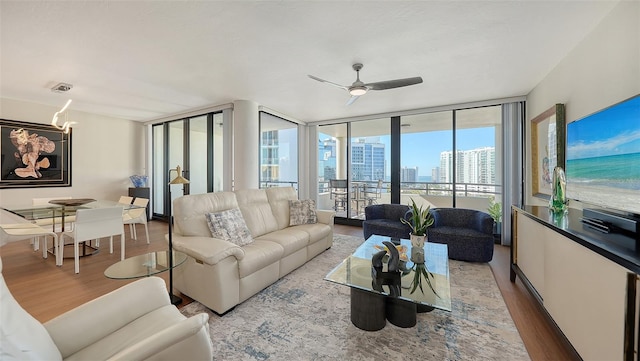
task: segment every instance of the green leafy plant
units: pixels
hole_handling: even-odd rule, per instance
[[[404,224],[408,225],[411,229],[411,234],[421,236],[426,234],[428,229],[434,222],[433,216],[430,212],[430,205],[424,210],[422,205],[418,206],[412,198],[411,200],[412,204],[410,206],[412,213],[409,221],[401,217],[400,221]]]
[[[410,294],[412,294],[419,288],[424,295],[423,284],[423,278],[430,288],[437,297],[439,297],[431,282],[430,277],[434,277],[432,273],[427,269],[426,263],[416,263],[413,268],[414,274],[414,278],[413,278],[411,287]]]
[[[489,200],[489,205],[487,209],[489,214],[493,219],[495,223],[499,223],[501,222],[502,214],[502,210],[501,203],[499,202],[495,202],[495,197],[491,196]]]

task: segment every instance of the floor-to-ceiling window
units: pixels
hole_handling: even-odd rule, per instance
[[[426,206],[453,207],[453,194],[452,175],[450,171],[452,164],[449,155],[453,148],[453,111],[448,111],[426,113],[401,117],[401,173],[400,180],[401,198],[400,203],[409,205],[412,199],[418,204]]]
[[[490,197],[501,202],[501,181],[502,177],[501,156],[502,132],[501,105],[458,110],[455,111],[455,126],[456,172],[455,181],[456,185],[455,202],[456,207],[475,209],[486,212]]]
[[[183,172],[183,176],[191,181],[188,185],[171,186],[171,201],[176,198],[185,194],[194,194],[211,192],[222,189],[222,161],[223,157],[222,136],[222,112],[218,113],[210,113],[153,125],[152,131],[153,141],[153,198],[152,202],[154,216],[163,218],[167,216],[168,202],[166,195],[169,188],[168,182],[176,176],[176,171],[169,171],[180,166]]]
[[[328,125],[320,126],[318,136],[318,159],[317,163],[318,181],[318,191],[317,208],[325,210],[335,210],[338,217],[346,217],[348,208],[349,197],[348,192],[347,167],[347,144],[348,140],[347,129],[348,124],[344,124]]]
[[[431,112],[319,126],[318,163],[318,197],[319,209],[335,209],[338,222],[342,219],[364,219],[364,207],[376,203],[394,203],[409,204],[412,199],[421,204],[434,207],[462,207],[486,211],[491,197],[500,200],[501,184],[501,105]],[[346,192],[331,186],[331,179],[347,179]],[[365,187],[370,193],[363,197]],[[380,189],[372,189],[380,184]],[[344,203],[341,197],[347,198]]]
[[[351,199],[349,204],[350,208],[349,218],[364,219],[364,209],[367,205],[390,202],[386,188],[390,181],[391,139],[390,132],[390,118],[384,118],[355,122],[351,123],[350,142],[350,173],[349,186]]]
[[[297,124],[275,116],[265,112],[260,112],[260,153],[259,157],[260,167],[260,188],[272,187],[291,186],[298,190],[298,126]]]

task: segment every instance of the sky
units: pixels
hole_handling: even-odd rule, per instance
[[[567,127],[567,160],[587,158],[620,154],[636,153],[640,152],[640,95],[636,97],[576,121],[569,123]]]
[[[402,135],[401,144],[401,167],[418,167],[418,176],[431,176],[431,172],[434,167],[438,167],[440,163],[440,153],[444,151],[452,151],[453,133],[451,130],[417,133],[408,133]],[[457,150],[468,150],[485,147],[495,147],[495,127],[483,127],[458,130],[456,134]],[[390,172],[390,136],[379,136],[380,142],[385,144],[385,149],[387,162],[386,167],[386,175],[389,176]]]
[[[440,153],[443,151],[452,151],[452,130],[423,133],[402,134],[401,151],[402,156],[401,163],[401,167],[419,167],[418,172],[419,176],[431,176],[432,169],[440,165]],[[475,128],[458,130],[456,134],[457,150],[468,150],[485,147],[495,147],[495,127],[487,127],[485,128]],[[388,143],[386,148],[389,148]]]

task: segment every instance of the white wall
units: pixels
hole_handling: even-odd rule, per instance
[[[142,123],[74,111],[72,102],[69,112],[69,120],[77,122],[72,128],[72,187],[54,187],[7,189],[0,189],[0,205],[4,206],[30,204],[33,197],[51,197],[69,195],[74,197],[118,200],[120,195],[126,195],[131,184],[129,176],[135,174],[146,174],[145,163],[145,132]],[[0,118],[27,122],[49,124],[53,115],[59,108],[8,99],[0,99]],[[64,98],[60,106],[64,105]]]
[[[527,96],[527,112],[526,133],[531,134],[530,120],[557,103],[565,104],[567,123],[571,122],[640,93],[640,1],[623,1],[616,6],[591,33],[586,36]],[[531,196],[531,143],[527,140],[526,158],[528,174],[526,184],[527,204],[536,205],[547,205],[546,201]],[[576,202],[571,202],[570,207],[579,206]]]

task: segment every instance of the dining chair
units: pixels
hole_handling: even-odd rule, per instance
[[[118,202],[118,203],[126,205],[131,205],[134,199],[135,198],[128,196],[121,196]]]
[[[61,255],[65,244],[65,237],[73,238],[74,252],[75,273],[79,273],[79,244],[88,241],[105,237],[110,237],[110,253],[113,253],[113,235],[120,235],[121,239],[121,260],[125,259],[124,226],[122,219],[123,210],[122,206],[88,209],[80,209],[76,211],[76,218],[74,230],[61,233],[61,238],[58,251]]]
[[[123,215],[123,223],[129,225],[131,238],[137,241],[137,234],[135,226],[137,224],[144,224],[147,242],[148,245],[150,243],[147,222],[147,213],[146,208],[149,202],[149,200],[145,198],[136,197],[133,202],[133,205],[138,206],[137,208],[130,209],[126,211]]]
[[[35,223],[41,226],[53,226],[54,224],[61,227],[62,225],[62,218],[58,216],[54,217],[37,219],[36,218]],[[72,199],[72,196],[62,196],[58,197],[36,198],[32,198],[32,206],[39,206],[50,205],[49,201],[59,199]],[[73,216],[65,216],[65,230],[67,230],[67,226],[70,230],[73,226],[73,224],[75,217]],[[56,227],[56,229],[62,229],[60,228]]]
[[[73,225],[74,217],[72,216],[65,216],[65,227],[62,227],[62,218],[58,216],[56,217],[53,213],[51,217],[35,219],[33,222],[37,225],[47,228],[48,227],[52,227],[53,232],[61,232],[63,228],[67,228],[72,229]],[[72,196],[57,196],[59,197],[32,198],[32,206],[41,206],[50,205],[49,201],[57,199],[72,199]],[[46,239],[40,239],[40,237],[34,237],[33,242],[32,240],[34,250],[38,250],[40,246],[41,240],[44,244],[46,250],[47,248],[47,243]]]
[[[28,222],[24,222],[22,223],[0,224],[0,246],[10,242],[28,239],[34,239],[38,240],[42,239],[45,243],[41,246],[43,254],[43,259],[48,257],[46,237],[49,236],[53,237],[54,250],[56,259],[56,265],[62,265],[62,254],[59,252],[58,235],[54,232],[32,223]]]

